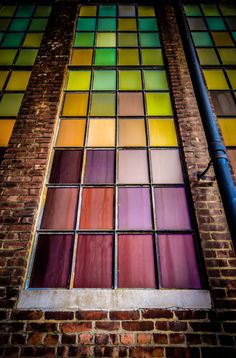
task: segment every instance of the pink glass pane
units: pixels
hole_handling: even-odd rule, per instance
[[[40,288],[64,288],[68,287],[69,283],[69,278],[72,255],[74,238],[73,239],[73,235],[66,234],[62,235],[63,234],[58,235],[53,234],[49,235],[39,235],[35,259],[30,283],[29,287]]]
[[[144,184],[149,182],[148,170],[147,159],[147,154],[146,150],[120,150],[119,153],[118,176],[119,183],[126,184]]]
[[[118,242],[118,287],[123,288],[156,288],[155,277],[154,250],[153,239],[152,235],[119,235]]]
[[[155,197],[156,215],[157,227],[160,231],[160,229],[170,229],[174,230],[189,229],[191,228],[187,202],[184,188],[154,188]]]
[[[49,183],[80,183],[82,164],[83,154],[83,150],[56,150],[54,156],[52,168]]]
[[[75,188],[49,188],[47,192],[46,202],[45,205],[41,225],[41,229],[71,230],[74,229],[76,216],[77,202],[78,197],[79,189]]]
[[[146,230],[152,228],[150,193],[148,188],[128,188],[123,187],[119,188],[118,197],[118,217],[119,229],[132,230]]]
[[[144,114],[143,99],[143,95],[144,94],[140,93],[124,92],[126,93],[119,93],[118,96],[118,112],[120,116],[143,116]]]
[[[194,246],[193,239],[192,235],[183,234],[177,235],[172,235],[159,235],[158,240],[159,251],[160,259],[161,281],[161,286],[165,288],[201,288],[201,284],[199,275]]]
[[[109,184],[114,183],[115,175],[115,150],[88,150],[86,156],[86,165],[84,182],[87,184]]]
[[[165,184],[169,183],[183,183],[183,178],[180,159],[179,154],[179,150],[151,150],[151,160],[153,180],[154,183],[161,183]]]
[[[75,271],[75,275],[74,288],[112,288],[112,235],[79,235],[78,241],[76,261]]]

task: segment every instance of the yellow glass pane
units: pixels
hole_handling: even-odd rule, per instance
[[[216,46],[234,46],[233,42],[228,32],[212,32],[212,35]]]
[[[40,45],[43,35],[42,33],[27,33],[25,39],[23,43],[23,47],[40,47]]]
[[[147,115],[152,116],[168,116],[172,115],[172,110],[170,98],[169,93],[145,93],[147,108]]]
[[[87,145],[93,147],[111,147],[115,146],[115,120],[113,119],[99,119],[93,118],[95,119],[90,119],[89,126],[88,137],[88,141]]]
[[[122,90],[142,90],[142,84],[141,75],[141,71],[119,71],[119,89]]]
[[[141,49],[142,65],[163,65],[163,60],[162,51],[159,49],[151,49],[153,50],[147,49],[143,49],[142,51]]]
[[[70,91],[77,90],[89,90],[90,87],[91,71],[70,71],[69,74],[67,86],[67,90],[72,90]]]
[[[230,82],[231,85],[233,89],[236,89],[236,70],[226,70],[228,78],[229,78]]]
[[[225,49],[219,48],[218,51],[220,55],[221,60],[223,63],[224,64],[236,64],[236,48],[229,49]]]
[[[82,66],[88,66],[92,64],[92,58],[93,50],[91,49],[74,49],[72,52],[71,65]]]
[[[0,71],[0,90],[2,90],[4,85],[9,72],[10,71]]]
[[[198,48],[197,51],[198,56],[201,64],[204,65],[217,65],[219,64],[219,60],[214,49],[205,49],[207,48],[202,49]]]
[[[122,18],[118,19],[118,30],[121,31],[137,31],[137,28],[136,19],[129,19],[131,18],[125,19]]]
[[[6,90],[9,91],[18,91],[22,90],[22,91],[26,89],[28,84],[31,73],[30,71],[13,71],[7,84]]]
[[[226,80],[223,70],[203,70],[203,71],[207,85],[207,86],[209,90],[213,90],[228,89],[229,87]]]
[[[155,16],[155,12],[153,7],[151,6],[138,6],[138,16],[143,17],[151,17]]]
[[[118,65],[139,65],[139,53],[137,49],[132,49],[128,50],[124,49],[118,49]]]
[[[15,120],[0,120],[0,147],[4,147],[8,146],[9,139],[10,139],[15,122]]]
[[[224,16],[229,16],[236,15],[236,7],[234,5],[228,4],[221,4],[219,5]]]
[[[97,37],[96,44],[97,47],[116,47],[116,33],[107,33],[103,32],[101,33],[97,33]]]
[[[86,123],[85,119],[72,119],[68,120],[61,120],[57,139],[56,144],[57,147],[80,147],[84,145],[85,123]]]
[[[83,17],[96,16],[97,7],[95,6],[82,6],[79,13],[79,16]]]
[[[120,119],[119,122],[119,146],[127,147],[140,146],[146,146],[145,124],[143,119]]]
[[[225,145],[228,146],[235,146],[236,144],[236,118],[228,118],[226,119],[219,119],[219,122],[223,137]]]
[[[64,116],[86,116],[87,114],[88,98],[88,94],[82,93],[77,94],[70,93],[66,93],[65,96],[64,104],[62,114]]]
[[[149,119],[149,127],[150,145],[153,146],[176,146],[178,145],[177,141],[175,128],[174,121],[171,119]]]

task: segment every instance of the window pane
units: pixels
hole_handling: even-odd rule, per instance
[[[76,33],[74,43],[74,47],[93,47],[94,45],[94,33]]]
[[[116,71],[112,71],[108,70],[109,71],[105,71],[101,70],[103,71],[94,71],[93,86],[93,90],[115,90],[116,88]]]
[[[85,174],[84,183],[89,184],[109,184],[114,183],[115,179],[115,150],[87,150],[86,157],[86,161]]]
[[[152,116],[168,116],[172,115],[172,108],[169,93],[145,93],[147,108],[147,115]]]
[[[101,33],[97,33],[96,40],[96,46],[99,47],[115,47],[116,45],[116,33],[107,33],[103,32]]]
[[[103,5],[99,6],[99,16],[104,17],[115,17],[116,15],[116,6],[114,5]]]
[[[203,19],[201,18],[188,18],[188,21],[187,19],[189,26],[190,30],[207,30],[206,26]]]
[[[128,6],[119,6],[119,16],[122,17],[134,17],[135,15],[135,7],[132,5]]]
[[[121,47],[138,47],[138,38],[136,33],[118,33],[118,46]]]
[[[147,19],[143,18],[139,19],[138,20],[138,25],[139,31],[158,31],[158,29],[156,19],[152,19],[148,18]]]
[[[77,31],[95,31],[96,27],[96,18],[79,18],[77,24]]]
[[[164,183],[166,184],[171,183],[183,183],[183,178],[180,160],[179,154],[179,150],[151,150],[151,161],[152,167],[153,183]]]
[[[201,4],[201,6],[203,10],[204,15],[207,16],[220,16],[220,13],[216,5],[214,4]]]
[[[31,24],[29,28],[29,31],[44,31],[46,28],[46,24],[47,26],[48,19],[33,19],[31,22]]]
[[[1,6],[0,11],[0,16],[6,17],[10,17],[14,15],[16,8],[16,6]]]
[[[236,130],[236,118],[228,119],[218,119],[222,133],[224,140],[225,145],[228,146],[236,146],[236,134],[235,136]]]
[[[225,49],[219,48],[218,50],[221,60],[225,66],[226,65],[236,64],[236,50],[235,48]]]
[[[140,46],[143,47],[160,47],[160,38],[158,33],[141,33],[139,34],[140,42]]]
[[[87,114],[88,98],[88,94],[86,93],[75,93],[77,94],[66,93],[64,98],[64,104],[62,114],[64,116],[86,116]]]
[[[161,70],[157,71],[150,70],[146,70],[142,73],[144,73],[145,89],[148,90],[168,90],[168,84],[165,71]]]
[[[42,17],[40,16],[44,17],[44,16],[46,17],[50,15],[51,10],[51,6],[37,6],[34,16],[37,17]]]
[[[92,64],[92,58],[93,50],[91,49],[73,49],[72,53],[71,64],[71,65],[84,66],[88,66]]]
[[[85,120],[81,119],[80,120],[76,119],[72,119],[70,120],[61,120],[57,139],[56,144],[57,147],[78,147],[83,146],[84,142],[85,124]]]
[[[118,31],[137,31],[137,26],[136,19],[125,19],[119,18],[118,21]]]
[[[132,119],[119,119],[119,146],[124,146],[122,147],[131,146],[145,146],[146,144],[145,124],[143,119],[136,119],[138,120]]]
[[[214,49],[197,49],[197,52],[201,65],[217,65],[219,64],[219,60]]]
[[[73,150],[75,151],[67,150],[68,151],[62,150],[56,150],[54,156],[49,183],[78,183],[80,182],[82,166],[83,154],[83,150]]]
[[[225,20],[230,30],[236,30],[236,17],[226,17]]]
[[[98,19],[98,31],[116,31],[116,19],[104,18],[102,19]],[[104,45],[105,47],[105,44]]]
[[[227,74],[228,77],[231,85],[233,89],[236,89],[236,70],[226,70]]]
[[[95,65],[100,66],[115,66],[116,64],[116,49],[96,49],[95,52]]]
[[[43,35],[42,33],[27,33],[25,39],[23,43],[23,47],[40,47],[41,42]]]
[[[223,70],[203,70],[203,71],[207,85],[207,86],[209,90],[214,89],[216,90],[221,89],[228,89],[229,87],[226,80]]]
[[[22,33],[7,33],[3,41],[1,46],[4,47],[19,47],[22,41],[24,34]]]
[[[138,16],[143,17],[153,17],[155,16],[155,12],[153,6],[138,6]]]
[[[115,146],[115,120],[113,119],[102,119],[98,118],[96,119],[90,119],[89,123],[88,136],[87,145],[93,147],[111,147]]]
[[[20,6],[17,11],[15,16],[18,17],[31,17],[33,13],[35,6],[33,5],[27,5],[25,6]]]
[[[115,94],[111,93],[93,93],[90,98],[91,98],[90,115],[93,116],[114,116],[115,114],[115,101],[116,97]]]
[[[17,116],[21,105],[22,100],[24,95],[23,94],[9,93],[4,93],[1,99],[0,106],[0,116]]]
[[[10,49],[8,50],[4,49],[0,49],[0,65],[12,65],[13,62],[16,54],[17,52],[17,50]]]
[[[7,91],[22,91],[26,90],[31,73],[30,71],[12,71],[11,75],[6,88]]]
[[[185,12],[187,16],[202,16],[202,14],[199,6],[198,5],[194,5],[188,4],[189,5],[184,5]]]
[[[79,13],[79,16],[88,17],[92,16],[96,16],[97,8],[96,6],[82,6]]]
[[[210,37],[209,33],[205,32],[192,32],[192,35],[195,46],[197,46],[202,47],[200,46],[212,47],[213,45],[212,41]]]
[[[67,90],[73,91],[80,90],[88,90],[90,89],[90,85],[91,71],[70,71],[69,74],[67,86]]]
[[[120,150],[119,152],[118,175],[118,179],[119,183],[126,184],[144,184],[149,182],[148,168],[147,161],[147,154],[146,150]]]
[[[26,31],[27,28],[30,20],[28,19],[14,19],[11,24],[9,30],[10,31]]]
[[[149,119],[149,127],[150,145],[153,146],[176,146],[178,145],[177,141],[175,128],[174,121],[171,119]]]
[[[121,116],[143,116],[144,114],[143,99],[143,95],[144,94],[140,93],[123,92],[118,94],[118,114]]]
[[[226,27],[224,22],[222,18],[212,18],[208,17],[210,18],[206,18],[207,23],[210,30],[226,30]]]
[[[8,146],[8,143],[10,139],[12,132],[13,129],[15,124],[15,120],[0,120],[0,147],[3,147]]]
[[[118,65],[125,65],[129,66],[130,65],[139,65],[139,54],[138,50],[134,49],[127,50],[125,49],[118,49]]]
[[[119,71],[119,89],[122,90],[142,90],[142,84],[141,75],[141,71]]]
[[[236,115],[236,104],[234,99],[231,93],[226,91],[210,91],[211,95],[216,111],[217,115],[219,116],[230,115],[228,116],[235,115]]]
[[[201,284],[196,260],[193,239],[192,235],[179,234],[181,235],[158,235],[158,242],[160,258],[161,280],[161,286],[164,288],[201,288]]]
[[[219,4],[221,10],[224,16],[229,16],[236,15],[236,9],[234,5],[228,4]]]
[[[228,32],[212,32],[212,35],[216,46],[232,46],[234,45],[232,40]]]
[[[118,287],[123,288],[156,288],[155,277],[154,248],[152,235],[119,235],[118,240]]]
[[[0,92],[3,88],[9,73],[9,71],[0,71]]]
[[[33,49],[21,49],[17,58],[16,65],[21,66],[31,66],[34,64],[38,51],[39,50]]]

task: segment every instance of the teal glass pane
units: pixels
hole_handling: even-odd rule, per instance
[[[138,21],[138,27],[139,31],[156,31],[158,30],[157,23],[155,18],[142,18],[144,19],[139,18]]]
[[[195,46],[199,46],[199,47],[203,46],[203,47],[207,46],[208,47],[212,47],[213,45],[212,41],[210,37],[209,33],[205,32],[192,32],[192,35]]]
[[[25,31],[27,28],[29,23],[29,19],[14,19],[11,24],[9,30],[12,31]]]
[[[5,31],[7,28],[10,22],[10,19],[1,19],[0,22],[0,31]]]
[[[100,18],[98,21],[98,31],[116,31],[116,19],[106,18]]]
[[[206,19],[208,26],[210,30],[225,30],[226,28],[225,24],[222,18],[215,18],[207,17]]]
[[[236,31],[232,32],[231,32],[234,39],[236,42]]]
[[[37,56],[38,50],[39,49],[22,49],[19,53],[15,64],[19,66],[31,66],[34,64],[36,56]]]
[[[76,33],[75,39],[74,42],[74,47],[93,47],[94,45],[94,33]]]
[[[144,73],[144,77],[145,89],[148,90],[167,90],[169,89],[166,75],[166,72],[163,70],[156,71],[152,70],[146,70],[142,73]]]
[[[0,16],[3,17],[12,17],[14,15],[16,8],[16,6],[1,6],[0,11]]]
[[[160,42],[160,38],[158,33],[140,33],[140,46],[143,47],[159,47],[161,46]]]
[[[116,6],[114,5],[106,5],[102,6],[99,6],[99,16],[106,17],[115,17],[116,15]]]
[[[1,46],[4,47],[19,47],[22,41],[24,34],[22,33],[8,33],[5,37],[3,41]]]
[[[100,66],[112,66],[116,65],[116,49],[96,49],[95,52],[95,63],[93,64]]]
[[[37,17],[48,17],[50,14],[51,10],[51,6],[37,6],[34,16]]]
[[[7,49],[0,49],[0,65],[12,65],[13,62],[17,52],[17,50],[13,49],[5,50]]]
[[[17,115],[19,111],[20,107],[24,94],[20,94],[10,93],[11,94],[6,93],[8,94],[3,94],[2,98],[0,102],[0,116],[17,116]]]
[[[34,5],[30,5],[28,6],[20,6],[17,11],[16,16],[17,17],[31,17],[34,11],[35,6]]]
[[[45,19],[33,19],[31,22],[29,29],[29,31],[44,31],[47,25],[48,20],[47,18]]]
[[[87,18],[79,18],[77,24],[77,31],[95,31],[96,25],[96,18],[89,18],[85,17]]]
[[[108,71],[94,71],[93,88],[93,90],[115,90],[116,88],[116,71],[106,70]]]
[[[185,5],[184,7],[186,15],[189,16],[201,16],[202,14],[199,6],[197,5]]]

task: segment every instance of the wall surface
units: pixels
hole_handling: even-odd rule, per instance
[[[209,155],[203,129],[189,74],[172,6],[170,1],[162,1],[158,13],[164,47],[169,70],[184,158],[189,180],[202,249],[203,259],[212,300],[212,310],[202,310],[141,309],[129,311],[63,311],[17,310],[18,297],[23,287],[35,223],[58,113],[60,100],[69,57],[77,11],[77,2],[60,2],[54,6],[42,43],[13,133],[0,170],[1,193],[0,202],[0,328],[0,356],[5,357],[30,357],[34,356],[55,357],[100,357],[141,357],[204,358],[219,357],[232,358],[236,356],[236,260],[213,170],[209,171],[203,180],[197,181],[196,173],[204,169],[209,161]]]

